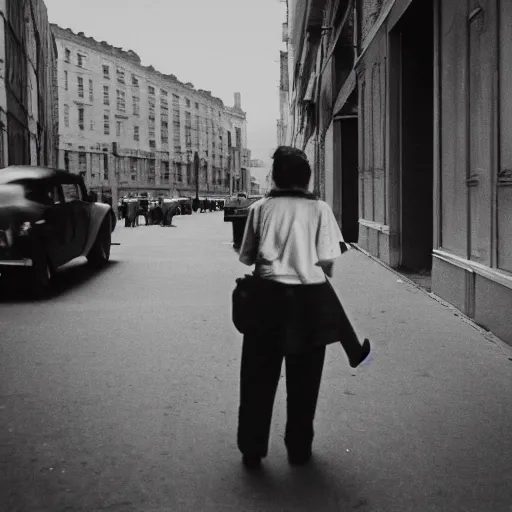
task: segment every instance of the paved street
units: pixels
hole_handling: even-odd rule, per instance
[[[483,511],[512,512],[512,350],[492,342],[446,307],[356,250],[348,252],[337,267],[334,282],[361,334],[374,340],[373,362],[357,371],[350,370],[339,345],[329,347],[317,416],[315,459],[308,468],[289,468],[283,443],[285,416],[284,386],[280,386],[276,403],[271,449],[261,474],[244,471],[236,445],[239,365],[241,338],[230,322],[230,294],[236,277],[247,271],[230,247],[231,225],[224,223],[220,212],[174,218],[175,227],[117,228],[111,263],[101,273],[91,273],[79,259],[60,272],[53,298],[33,304],[9,293],[0,304],[0,511],[25,512],[332,511]]]

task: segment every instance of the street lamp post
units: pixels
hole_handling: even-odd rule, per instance
[[[118,145],[116,141],[112,145],[112,153],[114,157],[114,166],[113,179],[111,179],[111,191],[112,209],[117,208],[118,200],[118,181],[120,160],[120,156],[118,152]]]
[[[198,152],[196,151],[194,154],[193,164],[194,168],[194,172],[196,184],[196,199],[198,202],[199,198],[199,164],[200,164]]]
[[[233,161],[232,154],[232,150],[230,147],[230,151],[228,157],[228,164],[229,184],[229,196],[230,198],[233,194],[233,184],[232,167]]]

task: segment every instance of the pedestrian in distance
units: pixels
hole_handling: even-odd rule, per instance
[[[310,461],[314,432],[313,426],[327,345],[340,341],[347,354],[350,366],[357,367],[370,353],[370,342],[366,339],[360,343],[327,277],[332,277],[334,263],[346,245],[330,206],[308,192],[311,170],[306,155],[298,149],[281,146],[274,152],[272,174],[274,187],[268,196],[251,205],[239,254],[240,261],[249,266],[256,265],[253,274],[237,281],[238,285],[233,295],[233,320],[238,330],[244,334],[241,365],[240,399],[237,440],[246,468],[260,468],[262,458],[267,455],[274,398],[280,377],[283,359],[286,367],[287,411],[285,438],[289,464],[301,465]],[[244,280],[250,288],[242,306],[242,313],[236,308],[238,290]]]

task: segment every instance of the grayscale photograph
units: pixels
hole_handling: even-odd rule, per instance
[[[0,512],[512,512],[512,0],[90,0],[0,0]]]

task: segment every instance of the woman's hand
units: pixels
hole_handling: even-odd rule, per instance
[[[318,264],[322,269],[327,276],[332,278],[333,274],[334,261],[325,261],[323,262],[319,262]]]

